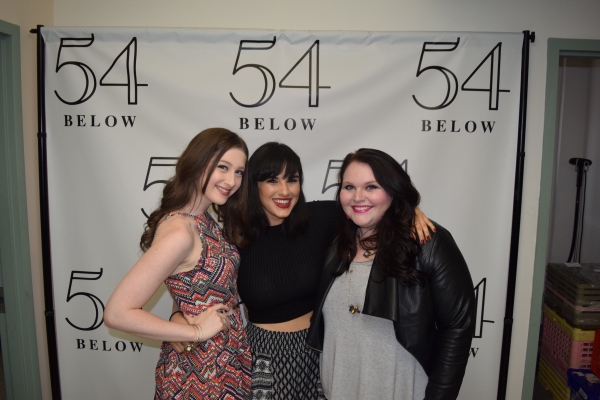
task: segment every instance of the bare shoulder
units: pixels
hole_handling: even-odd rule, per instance
[[[168,247],[174,250],[176,249],[180,251],[190,250],[194,247],[196,233],[194,231],[195,227],[194,220],[181,215],[174,215],[161,223],[157,229],[155,237],[152,244],[151,249],[157,250],[157,247]]]

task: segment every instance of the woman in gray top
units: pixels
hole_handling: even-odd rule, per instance
[[[419,202],[419,194],[403,169],[392,157],[378,150],[362,149],[346,157],[340,170],[340,186],[336,197],[346,217],[336,241],[332,246],[317,293],[317,300],[307,339],[308,346],[321,352],[321,382],[328,400],[376,399],[413,400],[448,400],[457,398],[465,371],[475,322],[475,302],[472,282],[466,263],[448,231],[436,224],[437,235],[421,246],[411,235],[414,210]]]

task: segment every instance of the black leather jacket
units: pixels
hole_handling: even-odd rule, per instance
[[[428,284],[424,287],[417,285],[409,287],[400,283],[394,278],[386,277],[375,258],[368,282],[363,310],[365,314],[392,320],[398,342],[415,357],[425,370],[429,379],[426,390],[426,400],[445,400],[456,399],[462,382],[469,355],[471,341],[474,333],[476,307],[473,283],[465,261],[450,233],[442,227],[436,224],[437,233],[432,235],[431,240],[422,245],[421,253],[415,263],[415,268],[426,272]],[[307,338],[307,345],[314,350],[322,352],[325,328],[322,312],[323,304],[336,276],[331,275],[341,262],[334,243],[330,249],[317,293],[315,308]]]

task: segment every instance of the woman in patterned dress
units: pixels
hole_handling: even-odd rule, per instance
[[[230,241],[234,239],[235,232],[231,213],[243,203],[239,189],[244,175],[248,151],[245,143],[237,134],[221,128],[212,128],[199,133],[189,144],[177,162],[175,175],[165,186],[160,206],[150,216],[140,242],[143,255],[118,285],[107,304],[104,316],[106,326],[146,338],[164,341],[156,369],[156,399],[245,399],[250,389],[251,356],[238,305],[238,296],[236,284],[239,254]],[[142,309],[163,282],[166,284],[177,306],[190,325],[184,325],[162,319]],[[210,205],[218,206],[217,213],[224,218],[224,226],[222,230],[207,211]],[[187,342],[186,351],[178,355],[171,346],[170,341]]]

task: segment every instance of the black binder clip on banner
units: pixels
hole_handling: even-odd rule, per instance
[[[570,252],[567,262],[571,263],[575,254],[575,262],[580,262],[582,237],[583,231],[583,218],[585,206],[585,191],[586,185],[583,178],[592,162],[591,160],[583,158],[570,158],[569,163],[576,166],[577,170],[576,197],[576,201],[574,223],[573,234]],[[581,197],[581,189],[583,183],[583,193],[584,191],[583,201],[580,201]]]

